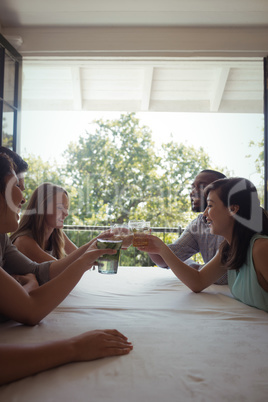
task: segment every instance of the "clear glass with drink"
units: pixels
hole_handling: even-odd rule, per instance
[[[122,249],[126,249],[130,246],[132,245],[133,238],[133,234],[131,230],[129,229],[127,224],[116,224],[112,226],[110,232],[113,234],[112,239],[117,240],[122,240]]]
[[[97,239],[97,247],[100,249],[110,248],[111,249],[118,250],[116,254],[105,254],[98,258],[98,272],[104,274],[116,274],[118,270],[118,266],[119,262],[120,252],[122,244],[122,240],[108,239]]]
[[[133,246],[136,247],[144,246],[148,245],[148,240],[145,235],[151,233],[150,222],[142,220],[130,220],[128,225],[133,234]]]

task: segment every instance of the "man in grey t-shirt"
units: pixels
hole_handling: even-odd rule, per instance
[[[194,268],[199,269],[203,267],[190,259],[194,255],[200,252],[205,264],[215,256],[220,244],[223,240],[223,237],[211,234],[202,213],[188,225],[180,237],[173,243],[168,246],[178,258]],[[190,193],[192,212],[203,212],[206,208],[206,200],[203,191],[206,186],[217,179],[225,178],[225,175],[216,171],[207,169],[200,172],[196,177],[192,185],[192,189]],[[165,262],[160,255],[154,254],[149,254],[151,259],[159,266],[164,268],[168,268]],[[227,284],[227,272],[223,277],[218,280],[215,284]]]

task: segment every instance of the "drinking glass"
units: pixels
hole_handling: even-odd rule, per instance
[[[130,246],[131,246],[133,239],[133,234],[130,229],[129,229],[127,224],[116,224],[111,227],[111,233],[113,234],[112,239],[117,240],[122,240],[122,249],[126,249]]]
[[[105,254],[98,258],[98,272],[104,274],[116,274],[118,270],[118,266],[120,254],[120,252],[122,244],[122,240],[101,239],[97,239],[97,247],[100,249],[110,248],[113,249],[118,250],[116,254]]]
[[[148,245],[148,240],[145,235],[151,233],[150,224],[150,222],[142,220],[130,220],[128,225],[133,234],[133,243],[132,243],[134,247],[144,246]]]

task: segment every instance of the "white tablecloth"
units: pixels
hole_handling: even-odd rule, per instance
[[[15,401],[40,402],[45,401],[140,402],[235,401],[263,402],[268,400],[268,317],[267,313],[245,305],[233,299],[227,286],[213,285],[200,294],[195,294],[179,281],[170,270],[155,268],[132,268],[120,267],[117,275],[103,275],[95,271],[87,272],[80,282],[63,303],[50,314],[38,325],[32,328],[12,322],[0,324],[0,342],[13,343],[29,343],[72,336],[93,329],[116,328],[127,336],[135,347],[129,355],[104,359],[91,362],[75,363],[59,367],[13,383],[0,388],[0,400],[4,402]]]

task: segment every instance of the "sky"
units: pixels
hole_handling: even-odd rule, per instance
[[[251,140],[258,142],[263,138],[264,119],[262,114],[239,114],[185,113],[148,112],[144,113],[136,113],[142,124],[146,125],[152,129],[152,136],[157,146],[166,141],[170,140],[170,134],[172,133],[173,141],[187,145],[194,145],[197,149],[202,146],[210,157],[213,164],[219,168],[226,168],[235,176],[240,176],[249,179],[257,186],[261,183],[260,175],[256,173],[255,161],[260,153],[260,147],[248,147]],[[52,162],[56,159],[58,163],[64,163],[63,152],[71,141],[76,142],[80,136],[90,129],[92,120],[101,118],[108,119],[118,118],[122,112],[24,112],[22,114],[22,130],[20,151],[23,157],[32,154],[39,155],[44,160]],[[251,153],[251,158],[245,158]]]

